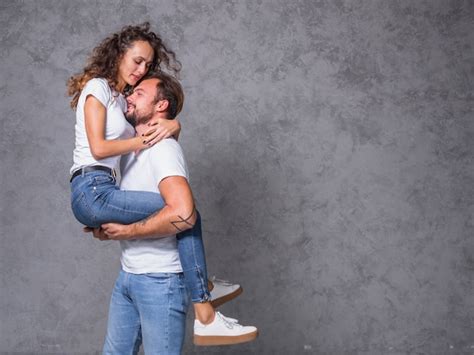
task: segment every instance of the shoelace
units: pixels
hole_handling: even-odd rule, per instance
[[[226,286],[230,286],[234,284],[230,282],[231,281],[216,278],[214,275],[211,279],[211,282],[219,283]]]
[[[225,317],[227,321],[231,322],[232,323],[236,323],[234,324],[238,323],[238,319],[233,318],[229,317]]]
[[[228,318],[219,312],[216,312],[217,315],[223,320],[224,324],[227,328],[232,329],[235,327],[242,327],[242,325],[238,324],[236,320],[232,318]]]

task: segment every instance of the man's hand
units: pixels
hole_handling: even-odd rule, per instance
[[[95,228],[85,227],[84,226],[83,231],[87,233],[91,233],[92,232],[94,237],[97,239],[104,241],[105,240],[110,240],[110,238],[105,234],[103,229],[101,228]]]
[[[133,235],[133,229],[132,225],[126,225],[115,223],[102,224],[101,229],[106,237],[110,240],[125,240],[132,239]]]

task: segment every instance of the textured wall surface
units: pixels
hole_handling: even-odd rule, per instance
[[[82,68],[89,52],[102,38],[128,24],[150,20],[183,63],[182,80],[187,95],[181,140],[189,162],[193,187],[202,213],[210,274],[240,282],[246,290],[239,299],[223,307],[223,312],[261,329],[259,340],[237,347],[195,348],[188,333],[185,354],[474,354],[474,8],[473,1],[219,1],[0,1],[1,46],[0,61],[1,146],[0,353],[35,354],[92,354],[100,352],[104,336],[109,296],[119,268],[119,246],[114,242],[100,242],[84,235],[69,209],[68,171],[72,162],[74,114],[69,108],[64,86],[68,77]]]

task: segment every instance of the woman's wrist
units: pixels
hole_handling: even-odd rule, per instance
[[[161,124],[167,128],[172,136],[178,136],[181,130],[181,125],[177,118],[170,120],[163,120]]]
[[[143,149],[145,146],[146,138],[142,136],[137,136],[131,139],[135,140],[134,141],[133,143],[133,147],[132,151],[135,151]]]

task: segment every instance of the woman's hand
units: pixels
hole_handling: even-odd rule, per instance
[[[156,118],[151,120],[148,124],[151,128],[147,133],[155,129],[159,130],[161,139],[172,137],[172,136],[177,139],[181,130],[181,125],[178,119],[171,119]]]
[[[166,138],[173,137],[176,139],[178,138],[181,128],[179,121],[175,119],[171,120],[160,118],[156,118],[151,120],[148,124],[149,128],[145,133],[140,136],[136,137],[137,141],[137,145],[134,150],[136,154],[141,150],[152,146]]]
[[[154,126],[146,131],[145,133],[138,137],[141,139],[141,144],[138,149],[143,149],[148,148],[152,146],[160,141],[165,138],[167,138],[166,133],[165,131],[164,133],[164,128],[159,126]]]

